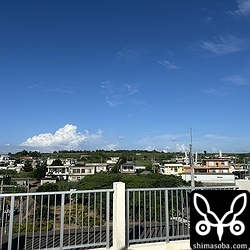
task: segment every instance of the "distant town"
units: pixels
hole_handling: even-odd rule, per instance
[[[237,179],[249,179],[250,154],[224,154],[220,151],[216,154],[209,154],[205,151],[202,153],[193,153],[191,158],[188,152],[167,153],[154,151],[134,150],[108,151],[101,150],[93,151],[64,151],[54,152],[50,154],[46,153],[34,152],[24,150],[15,154],[10,154],[0,155],[0,165],[1,191],[10,184],[17,183],[21,185],[27,184],[27,180],[36,180],[41,185],[48,183],[55,183],[59,181],[77,182],[87,176],[102,173],[118,173],[124,175],[149,174],[157,173],[164,175],[172,175],[181,177],[184,181],[191,181],[191,166],[193,167],[194,173],[194,180],[209,185],[233,185]]]

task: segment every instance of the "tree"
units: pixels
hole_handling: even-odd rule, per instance
[[[38,187],[36,191],[37,192],[41,192],[45,193],[46,192],[59,191],[58,186],[56,184],[52,183],[48,183],[44,184]]]
[[[163,188],[170,187],[187,186],[191,185],[178,176],[169,175],[153,174],[143,175],[139,174],[135,175],[129,175],[113,173],[98,173],[100,174],[91,175],[87,176],[78,183],[77,189],[81,190],[81,189],[85,190],[85,189],[89,190],[98,189],[109,189],[113,187],[113,182],[118,182],[120,181],[125,183],[127,188]]]
[[[46,164],[42,164],[44,165],[38,165],[35,171],[34,176],[37,180],[40,180],[45,177],[47,169],[47,168]]]
[[[33,171],[33,168],[31,164],[27,162],[26,162],[23,168],[25,172],[29,172]]]

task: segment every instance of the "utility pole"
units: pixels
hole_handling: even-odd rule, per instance
[[[4,193],[3,192],[3,177],[4,176],[0,175],[1,183],[0,190],[0,194]],[[0,213],[2,214],[4,210],[3,208],[2,210],[2,198],[0,198]]]
[[[192,128],[190,128],[191,143],[190,144],[190,166],[191,182],[191,187],[195,187],[194,176],[194,169],[193,160],[192,145]]]

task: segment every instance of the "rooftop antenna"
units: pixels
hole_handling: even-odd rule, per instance
[[[192,145],[192,128],[190,128],[190,137],[191,141],[190,146],[190,164],[191,180],[191,187],[195,187],[194,176],[194,169],[193,160]]]

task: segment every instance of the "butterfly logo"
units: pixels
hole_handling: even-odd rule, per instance
[[[242,193],[235,197],[232,202],[229,210],[223,215],[221,219],[212,211],[211,212],[210,206],[206,198],[202,195],[198,193],[195,193],[193,198],[195,210],[205,219],[199,221],[196,225],[195,229],[198,234],[202,236],[208,235],[212,227],[217,228],[217,233],[219,241],[221,242],[225,227],[229,227],[230,231],[233,235],[238,236],[242,234],[245,230],[245,226],[242,221],[236,219],[245,209],[247,204],[247,197],[246,193]],[[199,209],[198,202],[199,198],[205,205],[205,211],[204,211],[204,206]],[[237,210],[236,205],[240,204],[242,198],[243,200],[243,206]]]

